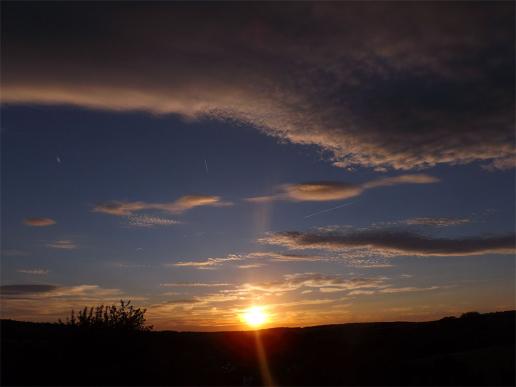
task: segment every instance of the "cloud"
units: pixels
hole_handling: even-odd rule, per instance
[[[27,252],[22,250],[12,249],[5,249],[7,250],[2,250],[1,253],[2,256],[27,256],[30,254]]]
[[[50,270],[44,269],[20,269],[16,272],[27,274],[36,275],[47,275],[49,271]]]
[[[512,155],[505,158],[500,158],[496,159],[490,163],[483,166],[484,169],[490,171],[506,170],[516,168],[516,155]]]
[[[181,261],[169,264],[166,264],[166,266],[187,267],[193,267],[201,269],[210,268],[221,265],[228,262],[237,261],[241,261],[246,258],[242,256],[233,254],[231,254],[225,257],[213,258],[209,258],[205,260],[199,261]]]
[[[432,286],[422,287],[406,285],[407,279],[403,279],[404,285],[400,286],[392,279],[383,276],[369,277],[357,277],[334,274],[308,272],[286,274],[270,281],[264,281],[237,283],[221,283],[221,289],[214,289],[220,284],[214,283],[170,283],[172,288],[192,285],[196,292],[202,292],[204,287],[207,292],[193,297],[187,297],[177,292],[163,293],[178,298],[148,306],[148,317],[152,324],[187,330],[194,329],[242,329],[235,318],[251,305],[265,305],[272,324],[278,326],[298,326],[304,324],[318,324],[328,323],[342,317],[350,303],[342,303],[360,296],[379,295],[383,297],[404,292],[412,292],[433,291],[447,286]]]
[[[228,264],[237,263],[236,268],[243,269],[257,268],[265,266],[264,259],[273,262],[313,262],[328,261],[332,258],[322,255],[318,255],[298,254],[286,252],[262,252],[254,252],[238,254],[229,254],[225,257],[209,258],[197,261],[182,261],[164,264],[168,267],[191,267],[203,270],[214,270],[220,268],[220,266]],[[243,261],[255,261],[251,263],[240,263]]]
[[[354,184],[342,182],[328,181],[302,183],[298,184],[287,184],[283,185],[278,188],[278,193],[273,195],[247,198],[246,201],[254,203],[263,203],[275,200],[304,201],[330,201],[343,200],[355,197],[361,195],[365,190],[373,188],[403,184],[429,184],[439,182],[438,178],[424,174],[411,174],[377,179],[361,184]]]
[[[129,226],[134,227],[138,227],[151,228],[157,226],[167,226],[179,224],[182,222],[176,220],[163,218],[162,217],[143,215],[140,216],[136,215],[128,216]]]
[[[428,291],[440,289],[442,288],[438,286],[431,286],[429,287],[424,287],[420,288],[416,287],[408,287],[392,288],[388,288],[382,289],[378,292],[382,293],[388,293],[386,294],[396,293],[417,292],[424,291]]]
[[[73,241],[69,240],[57,240],[49,244],[45,245],[50,248],[61,249],[66,250],[70,250],[78,248],[78,246]]]
[[[442,227],[453,226],[467,224],[471,222],[471,219],[465,218],[456,218],[442,217],[438,218],[426,217],[422,217],[418,218],[413,218],[404,220],[400,222],[408,225],[420,225]]]
[[[253,263],[255,264],[251,264],[237,265],[237,268],[242,269],[250,269],[257,268],[265,266],[265,264],[261,263]]]
[[[344,251],[358,248],[367,250],[369,253],[384,256],[461,256],[489,254],[515,254],[516,238],[514,234],[503,235],[454,238],[439,238],[417,234],[412,232],[381,230],[365,230],[342,232],[285,232],[270,234],[259,241],[266,244],[285,246],[292,249],[318,249],[334,251]]]
[[[493,166],[510,164],[506,161],[514,157],[514,45],[512,40],[514,4],[510,3],[430,3],[418,4],[308,2],[301,4],[218,4],[204,8],[194,4],[141,4],[128,8],[116,3],[97,10],[95,3],[80,7],[62,2],[51,9],[43,4],[21,4],[13,2],[2,9],[2,102],[12,104],[69,104],[88,108],[120,111],[137,110],[159,113],[175,113],[187,118],[214,118],[246,123],[269,135],[297,144],[315,145],[329,153],[329,158],[339,167],[365,166],[380,169],[391,168],[405,170],[425,168],[440,164],[462,164],[480,161]],[[222,24],[214,14],[225,16]],[[60,26],[58,35],[51,26]]]
[[[370,181],[363,184],[363,188],[366,189],[381,187],[397,185],[404,184],[427,184],[436,183],[440,181],[438,178],[424,174],[409,174],[405,175],[382,178]]]
[[[309,254],[302,254],[287,252],[253,252],[242,255],[247,259],[268,259],[274,262],[313,262],[326,261],[331,260],[331,258],[323,255]]]
[[[23,220],[24,224],[29,226],[36,227],[44,227],[56,224],[56,221],[50,218],[38,217],[30,217],[32,218],[27,218]]]
[[[53,285],[33,284],[19,284],[14,285],[4,285],[0,286],[0,294],[3,296],[21,296],[28,295],[49,293],[58,289],[58,287]]]
[[[163,203],[149,203],[140,201],[130,202],[115,201],[97,204],[92,211],[99,212],[117,216],[128,216],[136,212],[144,210],[157,210],[170,213],[178,214],[199,206],[213,206],[217,207],[230,206],[232,203],[221,201],[220,196],[202,195],[185,195],[173,202]],[[159,218],[154,218],[155,220]]]
[[[239,286],[236,290],[237,294],[257,292],[274,293],[280,293],[296,291],[302,288],[317,288],[322,292],[340,291],[348,291],[353,289],[387,287],[385,283],[386,278],[382,277],[372,278],[347,278],[340,275],[332,275],[317,273],[295,273],[284,275],[281,280],[257,283],[245,283]],[[227,293],[233,291],[225,291]]]
[[[210,283],[188,282],[178,282],[176,283],[163,283],[159,285],[162,287],[203,287],[201,288],[210,287],[224,287],[232,285],[228,283]]]

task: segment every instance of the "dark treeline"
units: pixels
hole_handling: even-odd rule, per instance
[[[419,323],[404,322],[347,324],[304,328],[278,328],[252,332],[219,332],[215,333],[130,331],[86,329],[56,324],[28,323],[6,320],[1,321],[1,385],[260,385],[262,381],[256,347],[257,334],[262,343],[272,377],[275,385],[515,385],[515,311],[485,314],[471,314],[458,318],[446,318],[438,321]]]

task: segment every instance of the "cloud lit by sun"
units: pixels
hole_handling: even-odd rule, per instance
[[[252,306],[245,310],[241,316],[241,319],[249,326],[253,328],[258,328],[266,323],[268,319],[268,314],[265,312],[263,307],[257,306]]]

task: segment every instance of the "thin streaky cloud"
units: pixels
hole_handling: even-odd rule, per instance
[[[407,219],[400,222],[409,225],[418,225],[431,226],[442,227],[455,226],[467,224],[472,222],[472,220],[468,218],[462,218],[440,217],[422,217],[416,218]]]
[[[151,228],[157,226],[169,226],[174,225],[181,224],[181,222],[177,220],[165,218],[157,216],[143,215],[132,215],[128,217],[128,225],[132,227],[136,227]]]
[[[424,174],[409,174],[376,179],[361,184],[357,184],[334,181],[327,181],[313,182],[294,184],[285,184],[278,187],[276,194],[264,196],[252,197],[244,200],[253,203],[266,203],[271,201],[280,200],[299,202],[308,201],[335,201],[348,199],[359,196],[366,190],[376,188],[404,184],[430,184],[440,182],[438,178]]]
[[[20,269],[16,271],[23,274],[38,275],[47,275],[49,272],[49,270],[45,269]]]
[[[160,203],[151,203],[140,201],[129,202],[119,201],[115,201],[99,203],[93,208],[93,212],[98,212],[118,216],[128,216],[136,212],[144,210],[156,210],[175,214],[179,214],[194,208],[204,206],[222,207],[231,206],[232,202],[222,201],[219,196],[205,195],[185,195],[172,202]]]
[[[32,217],[24,219],[23,223],[28,226],[35,227],[45,227],[50,226],[56,224],[55,220],[51,218],[41,217]]]
[[[169,264],[165,264],[165,266],[188,267],[193,267],[202,269],[205,268],[210,268],[210,269],[228,262],[238,261],[242,261],[245,257],[238,255],[231,254],[225,257],[213,258],[209,258],[205,260],[199,261],[181,261]]]
[[[231,284],[229,283],[214,283],[216,282],[211,283],[189,282],[176,282],[174,283],[161,283],[160,286],[163,287],[199,287],[203,288],[210,287],[224,287],[231,286]]]
[[[56,240],[56,241],[46,244],[47,247],[57,249],[68,250],[77,249],[78,247],[76,243],[70,240]]]

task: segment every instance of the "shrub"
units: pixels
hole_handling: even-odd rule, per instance
[[[461,319],[467,318],[467,319],[480,317],[481,315],[480,313],[475,311],[470,311],[472,312],[467,312],[462,314],[460,317]]]
[[[152,326],[145,325],[145,317],[146,309],[134,308],[130,301],[120,300],[120,306],[113,305],[109,306],[102,305],[94,307],[86,307],[77,314],[72,310],[69,318],[64,322],[59,319],[59,323],[63,325],[81,328],[100,329],[113,329],[123,331],[147,331],[152,329]]]

